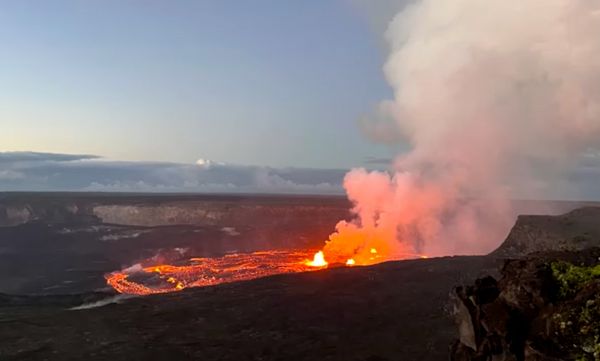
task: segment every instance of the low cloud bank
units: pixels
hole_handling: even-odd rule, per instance
[[[343,181],[347,170],[341,169],[279,168],[227,164],[203,159],[194,164],[155,162],[109,161],[97,156],[85,155],[22,152],[0,152],[0,191],[76,191],[143,192],[255,193],[332,194],[343,194]],[[600,200],[600,187],[597,181],[600,176],[600,153],[587,153],[581,159],[579,165],[564,181],[576,189],[578,193],[556,198],[567,199]],[[380,165],[386,163],[388,159],[368,158],[364,163],[370,165]],[[528,198],[521,193],[514,198]]]
[[[286,193],[309,194],[339,194],[343,192],[341,185],[346,171],[333,169],[279,168],[253,166],[231,165],[202,159],[194,164],[159,162],[140,162],[108,161],[92,155],[79,155],[25,152],[0,152],[0,191],[96,191],[119,192],[191,192],[214,193]]]

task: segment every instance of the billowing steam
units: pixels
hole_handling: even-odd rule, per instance
[[[325,247],[325,253],[342,258],[365,258],[374,246],[381,253],[422,253],[433,255],[485,253],[496,247],[513,222],[509,199],[513,197],[528,198],[559,198],[564,189],[562,178],[584,152],[594,149],[600,133],[600,2],[587,0],[443,0],[422,0],[407,7],[395,16],[385,35],[391,50],[384,69],[387,80],[394,90],[394,99],[382,102],[370,122],[374,129],[389,129],[390,123],[411,145],[413,150],[396,158],[392,173],[353,170],[346,175],[345,184],[348,196],[355,205],[356,220],[350,223],[341,222]]]

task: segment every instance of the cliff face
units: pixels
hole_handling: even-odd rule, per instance
[[[216,226],[224,224],[234,227],[244,226],[250,223],[277,223],[281,225],[288,223],[293,224],[298,222],[303,223],[310,220],[316,224],[329,224],[347,216],[347,210],[326,205],[250,205],[227,203],[203,202],[186,202],[155,205],[150,204],[132,205],[100,205],[92,207],[91,213],[104,223],[141,226],[186,225],[207,226]]]
[[[519,216],[516,223],[505,241],[492,255],[500,257],[516,257],[543,251],[574,251],[596,246],[600,246],[600,207],[583,207],[560,216]]]
[[[70,195],[66,196],[32,195],[34,196],[8,196],[0,197],[0,226],[13,226],[35,221],[51,224],[66,223],[101,223],[134,226],[156,226],[179,225],[210,226],[245,226],[255,224],[275,224],[292,226],[296,223],[303,224],[310,221],[315,226],[330,224],[348,217],[350,205],[339,197],[319,197],[251,196],[179,196],[175,195],[145,196]]]
[[[45,205],[25,203],[16,203],[0,204],[0,227],[14,226],[35,221],[42,221],[46,223],[84,223],[94,222],[93,215],[81,210],[77,204],[71,203],[47,204]]]

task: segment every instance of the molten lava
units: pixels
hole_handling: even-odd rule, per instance
[[[325,259],[323,251],[318,251],[314,256],[312,261],[307,261],[306,264],[307,266],[316,267],[327,267],[328,263]]]
[[[137,295],[145,295],[178,291],[187,288],[209,286],[219,284],[253,279],[278,274],[312,271],[327,268],[329,264],[326,259],[325,251],[320,250],[310,260],[311,251],[265,251],[243,254],[231,254],[216,258],[192,258],[184,265],[156,265],[142,268],[136,272],[119,271],[106,275],[107,284],[114,288],[118,293]],[[371,248],[368,253],[371,257],[358,259],[348,258],[345,262],[345,266],[368,265],[391,260],[397,260],[424,257],[420,255],[406,254],[393,257],[382,257],[375,248]]]
[[[120,293],[138,295],[144,295],[177,291],[191,287],[199,287],[258,278],[276,274],[301,272],[315,270],[327,267],[323,254],[309,261],[310,252],[290,251],[264,251],[245,254],[232,254],[216,258],[192,258],[186,265],[159,265],[146,267],[136,273],[127,273],[123,271],[119,271],[106,275],[107,284]]]

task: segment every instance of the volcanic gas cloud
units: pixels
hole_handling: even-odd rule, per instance
[[[380,254],[423,253],[430,255],[477,254],[491,251],[506,234],[513,221],[509,198],[544,199],[576,196],[575,190],[569,188],[567,176],[585,154],[597,154],[600,131],[600,8],[600,2],[585,0],[528,0],[516,1],[494,0],[422,0],[406,7],[393,18],[385,34],[389,47],[389,56],[384,68],[385,75],[394,92],[393,99],[381,102],[374,115],[363,120],[362,124],[371,136],[381,140],[405,142],[411,146],[411,151],[397,156],[389,172],[370,172],[357,168],[346,175],[344,186],[349,198],[354,203],[355,221],[340,222],[323,249],[328,260],[353,258],[358,262],[369,259],[369,249],[376,248]]]
[[[364,119],[361,123],[369,135],[378,140],[406,143],[411,150],[398,156],[387,172],[370,172],[357,168],[347,174],[344,184],[348,196],[354,205],[355,220],[340,222],[321,252],[315,256],[314,264],[338,263],[352,265],[370,264],[392,259],[415,258],[422,254],[432,255],[479,254],[491,251],[506,234],[514,220],[510,198],[543,199],[575,198],[577,192],[569,187],[568,176],[584,155],[599,158],[600,122],[600,2],[587,0],[442,0],[421,0],[404,7],[389,24],[385,37],[389,47],[389,55],[383,71],[394,92],[393,99],[381,102],[373,115]]]

